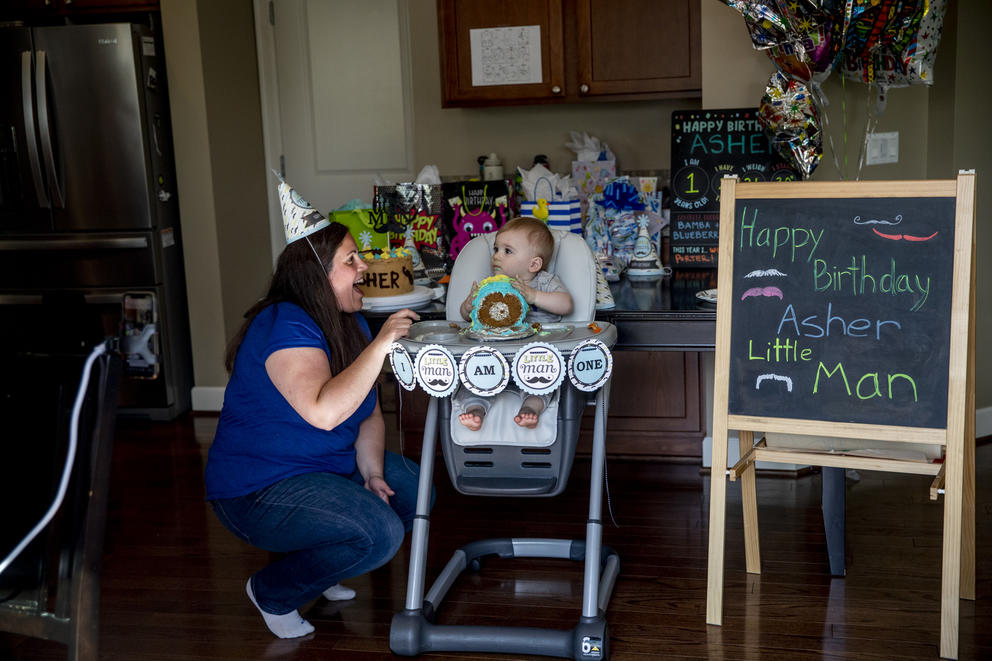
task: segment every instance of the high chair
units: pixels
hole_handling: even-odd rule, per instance
[[[558,393],[541,418],[556,421],[549,437],[540,437],[540,425],[534,434],[520,433],[523,438],[485,437],[486,423],[479,432],[459,434],[462,426],[452,419],[451,397],[431,398],[426,415],[417,508],[412,537],[405,609],[395,614],[390,627],[390,649],[407,657],[435,651],[483,651],[514,654],[535,654],[583,660],[606,659],[609,655],[609,635],[604,613],[620,569],[616,551],[602,545],[601,511],[609,382],[592,394],[575,388],[566,375]],[[549,497],[565,489],[572,467],[583,409],[594,402],[596,407],[590,475],[589,509],[584,540],[506,538],[472,541],[456,551],[424,597],[431,488],[436,437],[439,432],[443,456],[452,484],[459,493],[482,496]],[[577,624],[570,630],[523,627],[445,625],[435,623],[442,599],[464,569],[478,571],[487,556],[506,558],[554,558],[584,562],[582,611]],[[542,338],[539,334],[522,340],[484,343],[502,353],[510,363],[515,352],[532,341],[551,341],[564,356],[592,331],[586,329],[595,312],[596,263],[585,241],[576,234],[554,230],[555,249],[547,269],[559,277],[573,298],[573,312],[561,321],[568,330]],[[472,239],[459,254],[452,271],[446,305],[447,318],[464,325],[459,308],[474,283],[489,275],[495,232]],[[417,333],[415,324],[409,337],[400,342],[412,355],[427,343],[443,344],[457,357],[473,344],[454,333]],[[616,342],[616,328],[601,321],[602,332],[594,335],[609,347]],[[513,414],[498,410],[496,402],[485,419]]]

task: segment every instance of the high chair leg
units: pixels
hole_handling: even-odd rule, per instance
[[[406,609],[411,610],[421,609],[424,593],[429,525],[429,517],[435,447],[437,435],[438,400],[431,396],[426,415],[419,476],[417,505],[411,538],[409,573],[406,600]]]

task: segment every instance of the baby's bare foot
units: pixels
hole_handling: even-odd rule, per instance
[[[536,427],[539,419],[539,414],[526,407],[522,407],[518,413],[514,418],[516,424],[522,427],[532,429]]]
[[[481,427],[486,411],[480,407],[471,407],[466,412],[459,415],[459,421],[467,428],[472,431],[478,431]]]

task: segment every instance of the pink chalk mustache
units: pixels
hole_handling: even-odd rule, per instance
[[[741,301],[749,297],[756,297],[760,296],[769,297],[776,297],[782,300],[783,298],[783,293],[778,287],[771,286],[762,288],[757,287],[746,290],[741,297]]]

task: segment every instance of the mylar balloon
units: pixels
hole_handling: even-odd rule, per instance
[[[932,84],[936,50],[940,40],[947,0],[921,0],[917,8],[917,16],[897,15],[891,26],[884,29],[882,40],[872,54],[870,69],[866,69],[864,57],[846,50],[838,67],[840,74],[849,79],[869,82],[873,81],[888,87],[898,87],[916,84]]]
[[[771,77],[759,108],[758,118],[766,130],[771,145],[802,174],[804,179],[808,179],[822,157],[822,134],[818,111],[811,95],[805,85],[776,71]]]

